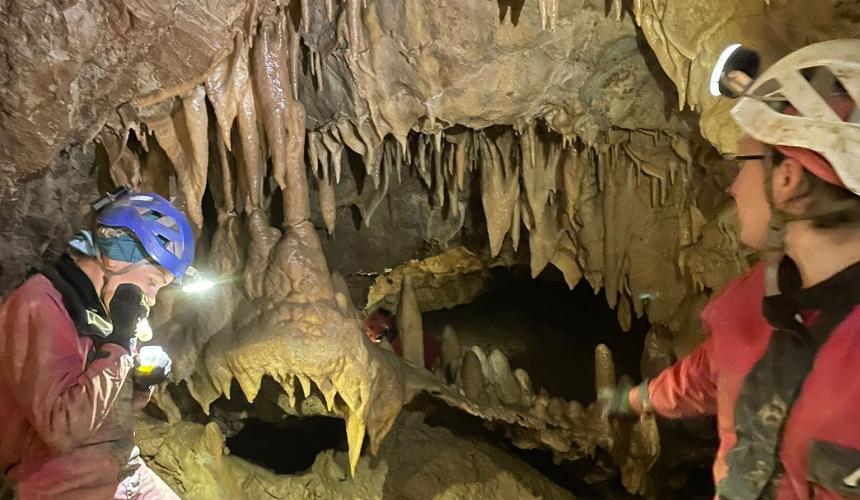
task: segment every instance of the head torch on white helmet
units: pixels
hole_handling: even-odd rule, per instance
[[[846,39],[817,43],[795,51],[774,64],[758,76],[759,57],[755,52],[735,44],[722,53],[712,74],[710,89],[712,94],[740,98],[732,110],[732,116],[744,132],[759,141],[776,146],[783,152],[796,148],[813,151],[825,160],[820,168],[816,168],[817,158],[807,157],[804,163],[816,175],[831,183],[843,186],[854,193],[860,195],[860,113],[857,106],[860,101],[860,40]]]

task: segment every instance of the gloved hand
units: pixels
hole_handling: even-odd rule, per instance
[[[615,418],[631,418],[635,415],[629,403],[629,396],[633,386],[623,378],[614,389],[607,390],[599,397],[605,401],[604,412],[604,417]]]
[[[170,373],[172,365],[172,361],[160,346],[145,346],[140,349],[139,355],[135,357],[135,364],[132,374],[135,388],[139,390],[145,391],[149,390],[152,386],[157,385],[164,381]]]
[[[109,314],[113,327],[112,333],[106,338],[105,342],[120,345],[130,351],[131,341],[134,337],[138,322],[148,316],[149,310],[143,290],[139,287],[130,283],[124,283],[118,286],[109,305]]]
[[[623,419],[637,418],[638,414],[633,409],[630,404],[630,394],[634,387],[626,380],[622,378],[617,387],[602,396],[606,400],[605,413],[604,417]],[[639,387],[639,405],[647,412],[651,412],[650,401],[647,395],[648,385],[648,381],[646,378]]]

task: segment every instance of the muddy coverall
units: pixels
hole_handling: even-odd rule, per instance
[[[0,476],[4,476],[4,484],[13,485],[20,499],[98,499],[129,498],[130,494],[141,493],[137,498],[173,499],[178,497],[137,456],[133,442],[133,412],[147,403],[150,393],[133,390],[129,374],[133,362],[132,357],[122,346],[106,343],[95,349],[92,338],[80,331],[92,326],[85,323],[86,311],[105,313],[91,283],[67,255],[56,265],[72,285],[84,310],[70,313],[63,295],[44,274],[34,275],[8,297],[0,307],[0,457]]]
[[[777,498],[781,500],[860,498],[860,307],[860,263],[811,288],[801,289],[796,267],[787,259],[779,269],[781,295],[765,298],[765,267],[763,263],[732,283],[706,306],[701,317],[708,338],[698,349],[654,378],[647,386],[652,407],[660,415],[672,418],[716,414],[720,444],[713,470],[718,498],[737,500]],[[639,406],[638,388],[630,393],[631,406]]]

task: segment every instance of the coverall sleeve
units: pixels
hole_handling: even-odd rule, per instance
[[[649,382],[648,387],[650,401],[656,413],[667,418],[682,418],[716,414],[717,403],[716,380],[712,365],[713,341],[709,336],[706,341],[690,354],[662,372]],[[631,406],[641,414],[641,406],[639,402],[639,388],[634,388],[630,394]]]
[[[37,295],[13,294],[3,309],[4,333],[0,346],[0,361],[5,365],[2,369],[20,407],[44,442],[58,452],[64,452],[82,444],[102,423],[117,397],[132,364],[132,359],[122,347],[111,344],[104,345],[88,367],[76,332],[64,307],[53,297],[46,293]]]

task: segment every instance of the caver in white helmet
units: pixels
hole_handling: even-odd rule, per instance
[[[732,116],[744,132],[762,143],[773,145],[785,155],[799,160],[811,173],[832,184],[842,186],[860,196],[860,112],[856,109],[860,98],[860,40],[844,39],[817,43],[795,51],[774,64],[757,77],[758,57],[753,52],[735,45],[726,50],[720,58],[711,80],[711,93],[741,97],[732,111]]]

